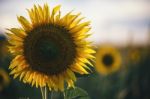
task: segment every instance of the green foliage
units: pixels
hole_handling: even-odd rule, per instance
[[[64,95],[64,99],[90,99],[88,93],[84,90],[80,88],[76,87],[74,88],[72,88],[65,90]]]

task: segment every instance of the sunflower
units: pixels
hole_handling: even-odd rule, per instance
[[[113,47],[109,46],[102,46],[104,47],[99,47],[97,52],[96,55],[96,70],[101,74],[107,75],[108,74],[116,71],[120,68],[121,64],[121,56],[118,50]]]
[[[6,73],[6,71],[1,68],[0,69],[0,91],[4,90],[3,89],[9,85],[10,81],[9,75]]]
[[[136,48],[133,48],[129,50],[127,56],[128,54],[128,61],[132,62],[133,63],[138,63],[139,62],[141,58],[141,54],[140,49]]]
[[[15,56],[10,64],[9,68],[12,70],[10,74],[14,75],[14,78],[18,78],[25,83],[31,84],[33,86],[40,87],[44,87],[48,86],[49,90],[60,91],[64,91],[64,83],[67,83],[67,87],[74,87],[74,83],[76,79],[75,73],[84,74],[88,74],[87,70],[90,68],[85,64],[91,64],[89,60],[93,60],[95,56],[91,55],[96,52],[92,49],[91,42],[87,41],[87,37],[90,35],[89,31],[91,28],[89,27],[90,23],[89,21],[85,22],[82,21],[83,17],[80,17],[80,13],[75,14],[71,11],[65,15],[61,17],[60,5],[56,6],[50,11],[48,4],[44,4],[44,6],[36,5],[31,9],[27,9],[30,19],[30,21],[25,18],[26,17],[20,16],[18,18],[19,23],[20,21],[21,27],[19,28],[14,28],[8,29],[8,34],[10,46],[9,47],[9,51]]]

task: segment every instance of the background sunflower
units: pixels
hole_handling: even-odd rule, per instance
[[[117,71],[121,66],[121,62],[122,60],[120,52],[115,48],[111,46],[107,45],[109,46],[105,45],[107,46],[102,46],[98,48],[96,55],[96,62],[95,67],[96,65],[96,70],[101,74],[107,75],[107,74]]]
[[[0,91],[1,91],[6,87],[9,85],[10,81],[9,75],[8,74],[4,69],[0,68]]]
[[[139,47],[132,47],[130,48],[129,46],[127,53],[127,57],[126,57],[128,62],[131,62],[133,64],[138,64],[142,58],[144,53],[142,51],[141,53],[141,48]]]

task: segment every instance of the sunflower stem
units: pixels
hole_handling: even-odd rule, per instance
[[[41,87],[40,90],[41,88],[42,99],[48,99],[47,92],[47,87]]]
[[[45,85],[45,99],[49,99],[47,97],[47,87]]]
[[[64,99],[66,99],[66,96],[64,91],[63,93]]]
[[[53,99],[53,91],[51,91],[51,99]]]
[[[40,90],[41,88],[42,99],[45,99],[44,94],[43,88],[41,86]]]

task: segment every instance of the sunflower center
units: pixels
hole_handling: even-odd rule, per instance
[[[24,55],[28,63],[32,69],[36,70],[45,74],[47,74],[54,75],[64,71],[73,63],[76,56],[76,46],[74,42],[73,38],[70,32],[65,28],[64,27],[50,24],[46,25],[42,25],[35,28],[31,31],[28,34],[24,41]]]
[[[44,37],[44,39],[41,38],[41,40],[37,41],[36,46],[37,47],[36,50],[37,56],[42,56],[40,58],[41,60],[46,62],[51,61],[52,61],[58,58],[61,53],[60,52],[58,45],[54,42],[49,39],[50,38]]]
[[[105,65],[105,66],[109,67],[113,64],[114,60],[112,56],[108,54],[106,54],[106,56],[105,54],[102,60],[102,61]]]

